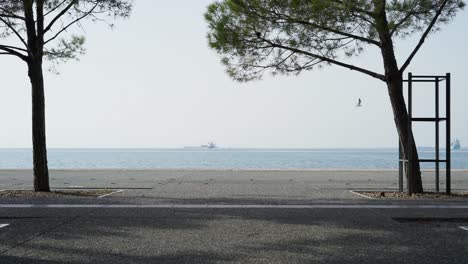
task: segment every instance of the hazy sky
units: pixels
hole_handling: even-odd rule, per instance
[[[265,76],[264,80],[244,84],[236,83],[227,76],[217,54],[208,48],[206,38],[207,26],[202,17],[210,0],[184,1],[161,1],[137,0],[131,19],[117,22],[115,29],[111,30],[103,24],[86,23],[85,31],[75,28],[76,32],[87,36],[87,54],[78,62],[72,62],[59,66],[60,76],[46,72],[46,106],[48,146],[55,148],[118,147],[177,147],[202,144],[212,140],[222,147],[297,147],[301,148],[344,147],[397,147],[397,136],[387,91],[384,83],[362,74],[337,67],[332,67],[306,72],[299,76],[277,77]],[[455,20],[440,32],[431,36],[415,59],[409,70],[420,74],[442,74],[450,71],[453,76],[453,136],[468,144],[468,54],[466,48],[468,41],[468,11],[462,11]],[[25,64],[14,57],[0,56],[0,148],[31,147],[31,92]],[[433,87],[426,86],[417,91],[416,111],[425,116],[433,115]],[[376,50],[370,50],[351,62],[382,72],[381,58]],[[433,146],[433,124],[415,126],[418,145]],[[400,65],[415,44],[416,38],[401,41],[395,45]],[[354,108],[358,97],[362,98],[364,107]]]

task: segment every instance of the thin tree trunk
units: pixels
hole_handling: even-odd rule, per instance
[[[32,128],[33,150],[34,185],[34,190],[37,192],[50,192],[49,178],[47,156],[46,141],[45,118],[45,109],[44,86],[42,67],[42,62],[30,62],[28,66],[29,68],[29,77],[31,82],[32,94]]]
[[[44,24],[43,11],[44,0],[36,0],[36,9],[37,19],[34,18],[34,0],[23,0],[24,17],[25,21],[29,54],[28,59],[28,74],[31,82],[32,98],[32,129],[33,151],[34,187],[36,192],[50,192],[49,177],[47,159],[46,139],[45,118],[45,108],[44,83],[42,67],[43,55],[43,28]]]
[[[402,73],[400,73],[396,59],[393,44],[387,19],[386,8],[386,0],[373,0],[375,11],[375,20],[380,41],[380,46],[385,72],[385,78],[387,85],[394,116],[395,123],[399,137],[399,141],[405,146],[403,149],[403,154],[405,158],[408,157],[408,152],[406,147],[409,139],[412,139],[410,148],[412,160],[411,167],[406,164],[407,186],[408,186],[407,190],[409,194],[423,192],[420,167],[418,160],[418,153],[412,131],[408,132],[408,115],[403,95],[403,90]]]
[[[418,159],[418,153],[413,133],[408,133],[408,115],[403,95],[402,78],[401,76],[395,80],[387,81],[388,90],[393,111],[394,119],[397,129],[399,137],[399,142],[404,146],[403,151],[404,158],[407,159],[408,155],[407,145],[410,138],[411,139],[410,146],[412,160],[411,167],[406,164],[405,168],[407,179],[407,190],[409,194],[416,193],[422,193],[423,191],[420,166]]]

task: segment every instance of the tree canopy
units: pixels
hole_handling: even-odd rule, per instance
[[[403,94],[403,73],[410,64],[430,33],[439,29],[444,24],[450,21],[465,4],[462,0],[224,0],[210,5],[205,16],[209,26],[208,40],[210,46],[220,54],[230,76],[239,82],[262,78],[265,72],[276,74],[298,74],[303,71],[326,65],[335,65],[359,72],[385,82],[387,86],[400,143],[404,147],[402,155],[410,161],[406,163],[408,193],[422,193],[423,188],[417,148],[409,122],[405,100]],[[375,47],[381,54],[383,72],[377,72],[360,65],[354,65],[347,62],[346,57],[359,56],[365,48]],[[422,31],[418,42],[405,61],[400,66],[395,55],[394,40],[412,35]]]
[[[401,67],[402,72],[406,68],[429,32],[439,29],[441,25],[450,21],[465,4],[462,0],[291,0],[225,0],[209,5],[205,18],[209,25],[208,41],[210,46],[220,54],[230,76],[239,81],[247,81],[260,78],[268,71],[274,74],[297,74],[303,71],[332,64],[355,70],[379,79],[384,80],[384,75],[359,66],[351,65],[343,62],[346,57],[358,56],[368,46],[382,47],[383,34],[390,39],[401,38],[426,30],[414,52]]]
[[[63,62],[72,59],[76,59],[85,52],[84,46],[85,38],[79,35],[67,34],[70,27],[75,26],[81,27],[84,20],[101,21],[113,26],[107,19],[119,17],[128,17],[132,8],[132,0],[20,0],[0,0],[0,40],[4,39],[0,44],[0,55],[10,55],[18,57],[26,62],[32,58],[40,56],[52,61],[59,62]]]

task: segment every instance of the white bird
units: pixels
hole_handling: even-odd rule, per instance
[[[357,102],[356,107],[362,107],[362,101],[359,97],[358,100],[358,104]]]

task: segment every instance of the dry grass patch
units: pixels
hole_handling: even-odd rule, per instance
[[[32,190],[5,190],[0,192],[0,197],[19,198],[52,198],[75,197],[98,197],[104,195],[109,194],[113,192],[112,190],[54,190],[50,192],[35,192]]]
[[[409,195],[406,193],[395,192],[389,191],[354,191],[357,193],[376,199],[468,199],[468,192],[455,192],[449,195],[442,193],[430,192],[426,192],[418,194],[413,194]]]

